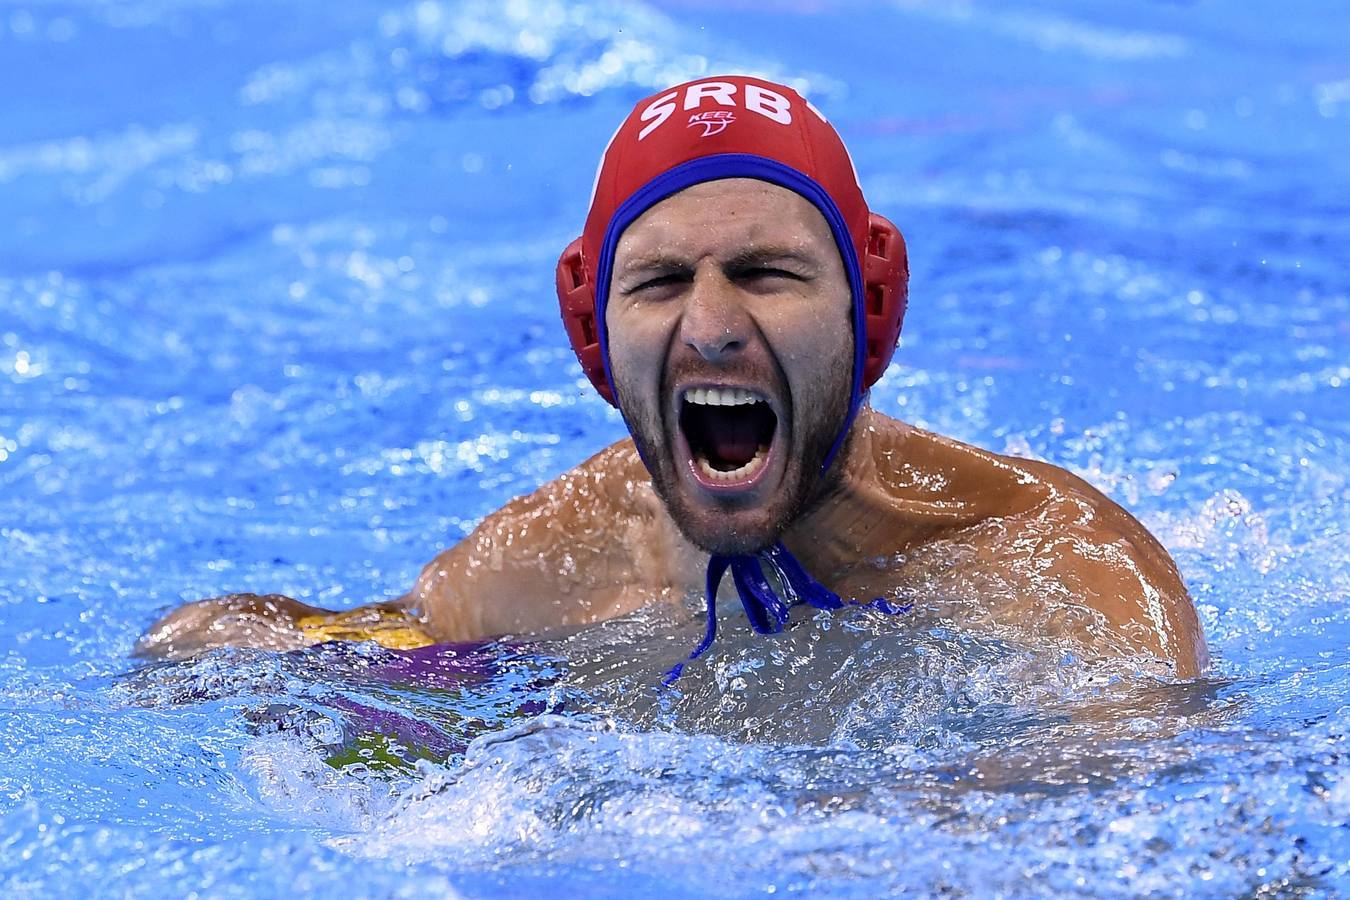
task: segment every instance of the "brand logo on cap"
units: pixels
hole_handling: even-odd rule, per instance
[[[725,130],[727,126],[735,121],[735,114],[730,111],[715,110],[691,115],[688,123],[688,127],[700,126],[704,129],[701,137],[709,137],[720,133]]]

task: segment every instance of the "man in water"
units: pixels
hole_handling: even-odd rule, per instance
[[[136,648],[147,655],[180,656],[224,643],[289,648],[333,638],[372,638],[393,647],[536,633],[593,622],[706,592],[712,637],[712,607],[726,570],[756,630],[778,631],[796,600],[837,608],[841,598],[930,604],[972,627],[1018,628],[1096,653],[1152,656],[1182,678],[1196,675],[1208,661],[1194,607],[1171,557],[1137,520],[1084,481],[1047,463],[1006,457],[915,428],[869,409],[865,391],[884,371],[896,347],[907,295],[907,258],[898,229],[867,208],[846,151],[825,118],[790,88],[750,77],[724,76],[680,85],[638,103],[605,152],[584,232],[559,261],[558,292],[570,339],[592,384],[623,413],[632,436],[487,517],[468,538],[434,558],[402,599],[335,614],[277,595],[234,595],[187,605],[152,626]]]

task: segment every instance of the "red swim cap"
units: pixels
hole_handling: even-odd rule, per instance
[[[904,240],[892,222],[869,212],[848,153],[834,129],[815,108],[790,87],[746,76],[716,76],[680,85],[641,101],[617,131],[602,158],[583,235],[569,246],[558,263],[557,284],[563,319],[575,352],[592,384],[612,405],[616,401],[608,371],[608,346],[604,318],[615,249],[622,232],[649,207],[692,184],[725,178],[748,177],[772,182],[801,194],[820,210],[831,229],[848,273],[854,303],[855,359],[850,421],[864,390],[881,376],[895,351],[906,305],[908,268]]]

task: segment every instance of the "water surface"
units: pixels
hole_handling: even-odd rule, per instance
[[[960,894],[1339,894],[1350,882],[1348,462],[1350,80],[1345,13],[1311,6],[1099,3],[675,4],[414,2],[11,2],[0,17],[0,343],[0,884],[7,894],[249,895],[340,890],[351,896],[746,896],[788,891],[867,897],[902,889]],[[1203,679],[1174,683],[1134,660],[1096,660],[1014,634],[962,630],[922,603],[903,621],[865,613],[809,616],[777,639],[756,638],[729,609],[716,648],[669,693],[654,690],[655,676],[697,641],[697,610],[653,612],[538,642],[511,641],[406,659],[374,647],[212,652],[192,662],[145,666],[128,657],[136,636],[179,602],[229,591],[276,591],[340,609],[403,593],[426,561],[497,507],[623,435],[618,416],[589,391],[564,341],[552,294],[552,264],[581,224],[598,150],[636,99],[671,82],[735,68],[793,81],[828,112],[852,148],[869,201],[906,231],[914,270],[902,350],[871,398],[879,410],[997,451],[1040,457],[1080,473],[1136,513],[1175,555],[1200,611],[1215,663]]]

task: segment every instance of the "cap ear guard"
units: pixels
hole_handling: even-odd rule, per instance
[[[866,338],[863,380],[865,387],[870,387],[884,374],[896,350],[907,304],[908,264],[906,244],[897,226],[879,214],[870,213],[868,238],[863,262],[865,334]]]
[[[606,375],[595,317],[595,292],[582,252],[582,238],[578,237],[567,246],[558,262],[555,279],[562,319],[571,344],[585,374],[600,395],[612,405],[617,405]]]
[[[896,349],[907,304],[908,265],[906,244],[898,228],[884,217],[872,212],[863,267],[864,289],[864,327],[866,338],[863,383],[868,388],[886,371]],[[556,284],[562,318],[571,344],[585,374],[600,395],[612,405],[617,405],[606,375],[595,318],[595,292],[582,252],[582,238],[578,237],[567,246],[559,260],[556,272]]]

